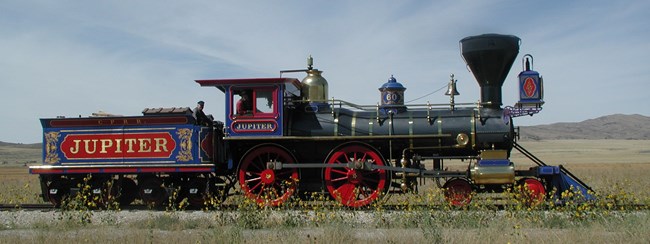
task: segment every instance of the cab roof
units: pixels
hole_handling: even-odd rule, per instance
[[[228,86],[235,85],[264,85],[283,84],[287,86],[292,86],[299,90],[300,88],[300,80],[293,78],[283,78],[249,78],[227,79],[218,79],[198,80],[194,80],[203,87],[213,86],[217,88],[223,92],[225,92]]]

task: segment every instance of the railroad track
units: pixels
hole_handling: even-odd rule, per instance
[[[11,210],[50,210],[55,209],[53,204],[0,204],[0,210],[4,211]]]
[[[0,204],[0,211],[30,210],[39,211],[53,211],[60,210],[51,204]],[[385,204],[381,206],[381,210],[396,211],[421,210],[428,209],[426,210],[446,211],[450,209],[442,205],[438,206],[420,205],[415,204],[411,205]],[[153,208],[140,204],[132,205],[120,207],[120,210],[125,211],[165,211],[169,210],[165,206],[161,207]],[[643,204],[630,204],[626,205],[618,205],[615,210],[623,209],[628,210],[650,210],[650,206]],[[493,205],[484,205],[477,209],[492,210],[503,210],[512,205],[502,204],[495,204]],[[212,209],[207,211],[229,211],[238,210],[239,206],[235,204],[223,204],[217,209]],[[311,210],[314,205],[307,205],[304,207],[292,207],[294,208],[280,207],[276,209],[280,211],[287,210]],[[321,208],[336,210],[336,209],[349,210],[345,207],[325,206],[317,205]],[[358,209],[358,211],[372,211],[378,209],[376,208],[370,207]],[[192,211],[203,210],[189,207],[185,210]],[[540,208],[540,210],[548,210],[548,208]],[[97,209],[93,211],[103,211],[103,209]]]

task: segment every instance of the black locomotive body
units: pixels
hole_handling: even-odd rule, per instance
[[[215,87],[225,93],[225,122],[215,122],[212,126],[190,125],[192,118],[171,113],[125,118],[121,128],[132,137],[151,137],[142,139],[116,139],[101,132],[115,129],[101,120],[92,119],[80,134],[64,136],[80,139],[69,141],[59,139],[59,133],[70,133],[66,126],[78,125],[80,120],[49,120],[44,140],[52,148],[64,148],[44,155],[44,166],[32,167],[31,172],[41,176],[44,197],[58,204],[63,196],[73,190],[69,183],[80,174],[100,175],[103,180],[119,180],[112,192],[140,198],[146,203],[160,204],[173,188],[180,189],[182,197],[188,197],[193,205],[202,206],[206,197],[218,194],[228,194],[230,186],[238,186],[243,194],[261,205],[278,206],[294,195],[303,196],[313,192],[324,192],[344,206],[363,207],[377,201],[385,194],[417,191],[417,178],[433,178],[444,182],[445,196],[451,204],[461,206],[470,202],[473,191],[498,191],[521,183],[534,201],[544,198],[550,189],[567,190],[571,184],[586,194],[588,187],[560,167],[549,166],[529,155],[539,166],[524,170],[516,170],[509,158],[513,148],[528,153],[517,145],[512,117],[539,112],[543,103],[541,77],[528,67],[520,74],[521,100],[515,107],[501,107],[501,87],[519,51],[519,38],[507,35],[487,34],[461,39],[462,54],[477,80],[481,90],[481,102],[469,104],[454,103],[455,81],[452,74],[448,93],[450,104],[404,104],[404,87],[393,77],[379,89],[382,100],[380,105],[364,106],[328,97],[328,84],[309,58],[308,69],[284,71],[280,73],[306,72],[307,76],[301,81],[291,78],[216,79],[195,81],[202,86]],[[106,153],[105,158],[80,166],[78,162],[81,142],[89,155],[89,145]],[[446,170],[444,161],[457,159],[467,162],[466,170]],[[135,146],[141,149],[141,154],[131,155],[121,149]],[[116,144],[119,155],[111,157],[110,150]],[[126,132],[138,130],[153,131],[148,134]],[[128,119],[141,123],[132,129]],[[164,128],[153,127],[152,121],[159,121]],[[125,158],[137,156],[142,158],[137,162]],[[169,158],[168,164],[161,164],[161,157]],[[425,162],[432,162],[428,169]],[[88,134],[90,130],[100,132]]]

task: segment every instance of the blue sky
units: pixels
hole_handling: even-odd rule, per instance
[[[39,118],[87,116],[98,111],[124,115],[138,115],[147,107],[194,106],[197,100],[205,100],[207,112],[223,120],[223,94],[216,89],[199,87],[193,80],[216,78],[277,77],[280,70],[305,68],[307,56],[312,55],[318,68],[329,82],[330,96],[359,104],[376,104],[379,100],[378,88],[393,74],[407,89],[405,97],[408,101],[436,90],[448,83],[450,73],[456,74],[460,94],[456,102],[476,102],[479,98],[479,87],[460,56],[458,41],[467,36],[489,33],[511,34],[522,38],[520,53],[503,88],[503,103],[510,106],[518,100],[516,76],[521,70],[521,55],[528,53],[534,55],[534,67],[545,79],[545,106],[541,114],[516,120],[517,125],[529,125],[579,121],[617,113],[650,115],[647,99],[650,86],[650,14],[650,1],[457,1],[2,1],[0,11],[0,101],[4,108],[0,121],[0,141],[30,143],[42,141]],[[414,103],[446,103],[448,99],[441,90]],[[299,80],[303,74],[293,74]]]

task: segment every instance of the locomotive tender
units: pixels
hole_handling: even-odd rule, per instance
[[[517,144],[512,118],[539,112],[543,103],[542,80],[538,73],[530,69],[531,56],[525,56],[525,69],[519,74],[520,100],[515,106],[502,108],[502,85],[519,51],[519,37],[509,35],[485,34],[461,39],[462,55],[478,82],[481,92],[480,102],[471,104],[454,103],[455,81],[452,75],[448,92],[450,104],[404,104],[404,88],[393,76],[380,88],[381,104],[366,106],[329,98],[328,84],[310,58],[307,69],[282,71],[280,77],[264,78],[196,80],[203,87],[215,87],[225,93],[225,122],[215,121],[211,126],[197,125],[189,108],[144,109],[142,116],[112,117],[58,118],[40,119],[43,126],[43,164],[30,167],[30,173],[40,175],[43,199],[59,206],[63,199],[79,190],[77,186],[85,180],[103,200],[112,195],[124,206],[139,198],[146,204],[159,205],[166,201],[171,191],[176,190],[194,206],[202,207],[206,198],[217,195],[226,196],[232,186],[238,185],[244,195],[262,205],[278,206],[294,195],[303,196],[311,192],[326,192],[343,206],[362,207],[377,201],[385,194],[417,191],[417,178],[434,178],[445,191],[445,196],[452,205],[462,206],[470,202],[473,192],[497,192],[514,185],[523,185],[532,201],[542,199],[553,189],[558,191],[553,197],[559,198],[561,192],[573,188],[590,198],[587,186],[561,166],[548,166]],[[509,158],[514,147],[539,165],[526,170],[516,170]],[[461,159],[469,163],[466,171],[445,170],[444,161]],[[307,72],[305,79],[283,78],[282,73]],[[424,160],[434,161],[431,170],[424,167]]]

